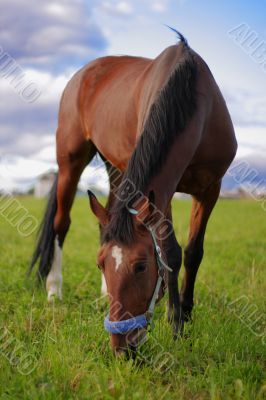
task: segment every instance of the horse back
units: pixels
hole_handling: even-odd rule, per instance
[[[136,146],[137,141],[143,130],[147,118],[162,89],[175,69],[186,59],[188,49],[182,44],[169,47],[153,60],[146,58],[126,56],[112,56],[100,58],[90,63],[82,69],[72,78],[64,92],[62,104],[67,103],[69,112],[65,113],[70,119],[72,113],[79,122],[84,140],[91,140],[101,154],[119,169],[124,170]],[[197,100],[202,110],[204,122],[204,129],[198,133],[201,137],[198,148],[192,161],[197,163],[199,159],[208,162],[218,157],[227,157],[220,152],[217,156],[217,143],[226,142],[229,146],[221,146],[227,153],[231,147],[233,153],[235,145],[234,133],[230,117],[221,93],[209,69],[206,64],[197,53],[190,49],[197,63],[198,72],[197,83]]]

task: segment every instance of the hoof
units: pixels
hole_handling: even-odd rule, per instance
[[[57,299],[62,300],[62,295],[61,288],[55,287],[51,287],[53,288],[49,288],[47,298],[48,303],[52,303],[53,302]]]
[[[181,309],[173,311],[174,310],[168,310],[168,322],[172,325],[173,329],[173,338],[175,341],[178,337],[182,337],[183,336],[184,326],[184,321],[185,321],[182,309]]]
[[[182,304],[182,309],[184,320],[184,322],[191,322],[192,320],[192,313],[193,305],[186,306]]]
[[[184,333],[184,321],[183,316],[181,320],[180,318],[179,320],[174,322],[173,329],[173,339],[176,340],[178,338],[182,338]]]

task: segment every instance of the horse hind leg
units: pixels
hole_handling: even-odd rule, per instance
[[[48,273],[46,281],[46,288],[49,302],[55,297],[62,298],[62,250],[63,244],[71,223],[70,216],[70,212],[73,202],[79,178],[83,169],[82,163],[74,168],[68,163],[63,165],[59,166],[57,189],[57,208],[53,222],[53,256],[51,266]]]
[[[40,280],[46,279],[46,288],[48,295],[48,301],[50,301],[55,297],[62,298],[62,249],[64,241],[70,225],[70,211],[72,206],[80,176],[85,167],[91,160],[96,153],[96,149],[91,141],[84,141],[80,136],[75,146],[71,146],[71,151],[68,150],[69,143],[59,130],[57,136],[58,141],[57,148],[59,169],[57,178],[52,189],[46,212],[44,217],[37,244],[30,266],[30,272],[39,258],[38,276]],[[78,138],[72,132],[71,137]]]
[[[78,151],[76,155],[71,154],[71,157],[59,159],[59,169],[57,191],[57,208],[54,220],[54,252],[52,264],[46,282],[46,288],[49,302],[55,297],[62,298],[62,250],[63,244],[71,223],[70,214],[76,191],[79,179],[85,167],[91,160],[96,153],[96,149],[92,142],[86,142],[82,144],[82,151]]]

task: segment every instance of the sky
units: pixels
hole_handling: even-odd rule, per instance
[[[21,157],[21,172],[29,160],[53,163],[55,159],[55,134],[59,101],[64,87],[75,71],[94,58],[111,54],[125,54],[155,57],[167,47],[176,42],[176,37],[164,24],[170,25],[181,31],[187,39],[191,47],[201,55],[209,66],[226,100],[233,121],[239,144],[238,157],[266,157],[266,26],[265,22],[266,2],[261,0],[248,1],[186,0],[65,0],[58,1],[45,0],[1,0],[0,13],[0,158],[17,156]],[[25,75],[26,89],[21,93],[12,80],[14,74],[8,72],[7,60]]]

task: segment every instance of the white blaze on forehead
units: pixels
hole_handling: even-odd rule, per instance
[[[111,253],[113,258],[115,259],[115,264],[116,262],[115,268],[116,272],[118,270],[122,262],[122,249],[116,245],[112,247],[112,253]]]

